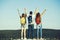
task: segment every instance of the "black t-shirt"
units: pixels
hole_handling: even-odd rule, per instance
[[[28,23],[32,23],[32,16],[29,16],[28,19]]]

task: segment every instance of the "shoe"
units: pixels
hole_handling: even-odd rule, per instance
[[[23,39],[22,37],[21,39]]]
[[[28,39],[26,38],[24,38],[24,40]]]
[[[45,40],[42,38],[40,38],[40,40]]]

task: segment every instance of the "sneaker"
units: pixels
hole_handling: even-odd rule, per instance
[[[40,40],[45,40],[42,38],[40,38]]]
[[[23,39],[23,38],[24,37],[20,38]]]
[[[28,39],[26,38],[24,38],[24,40]]]

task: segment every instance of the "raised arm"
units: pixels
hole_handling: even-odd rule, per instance
[[[24,12],[26,15],[27,11],[27,10],[28,9],[24,8]]]
[[[38,8],[36,8],[34,12],[34,15],[36,15],[38,11]]]
[[[45,10],[41,13],[41,18],[45,13],[46,9],[43,9]]]
[[[17,9],[19,17],[20,17],[19,9]]]
[[[24,12],[26,18],[27,15],[27,8],[24,8]]]

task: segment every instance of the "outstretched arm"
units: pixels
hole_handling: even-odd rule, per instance
[[[36,8],[34,12],[35,16],[37,14],[38,10],[38,8]]]
[[[17,9],[19,17],[20,17],[19,9]]]
[[[24,8],[24,12],[26,15],[27,11],[27,10],[28,9]]]
[[[43,9],[45,10],[41,13],[41,18],[45,13],[46,9]]]
[[[27,10],[28,9],[24,8],[25,18],[27,15]]]

